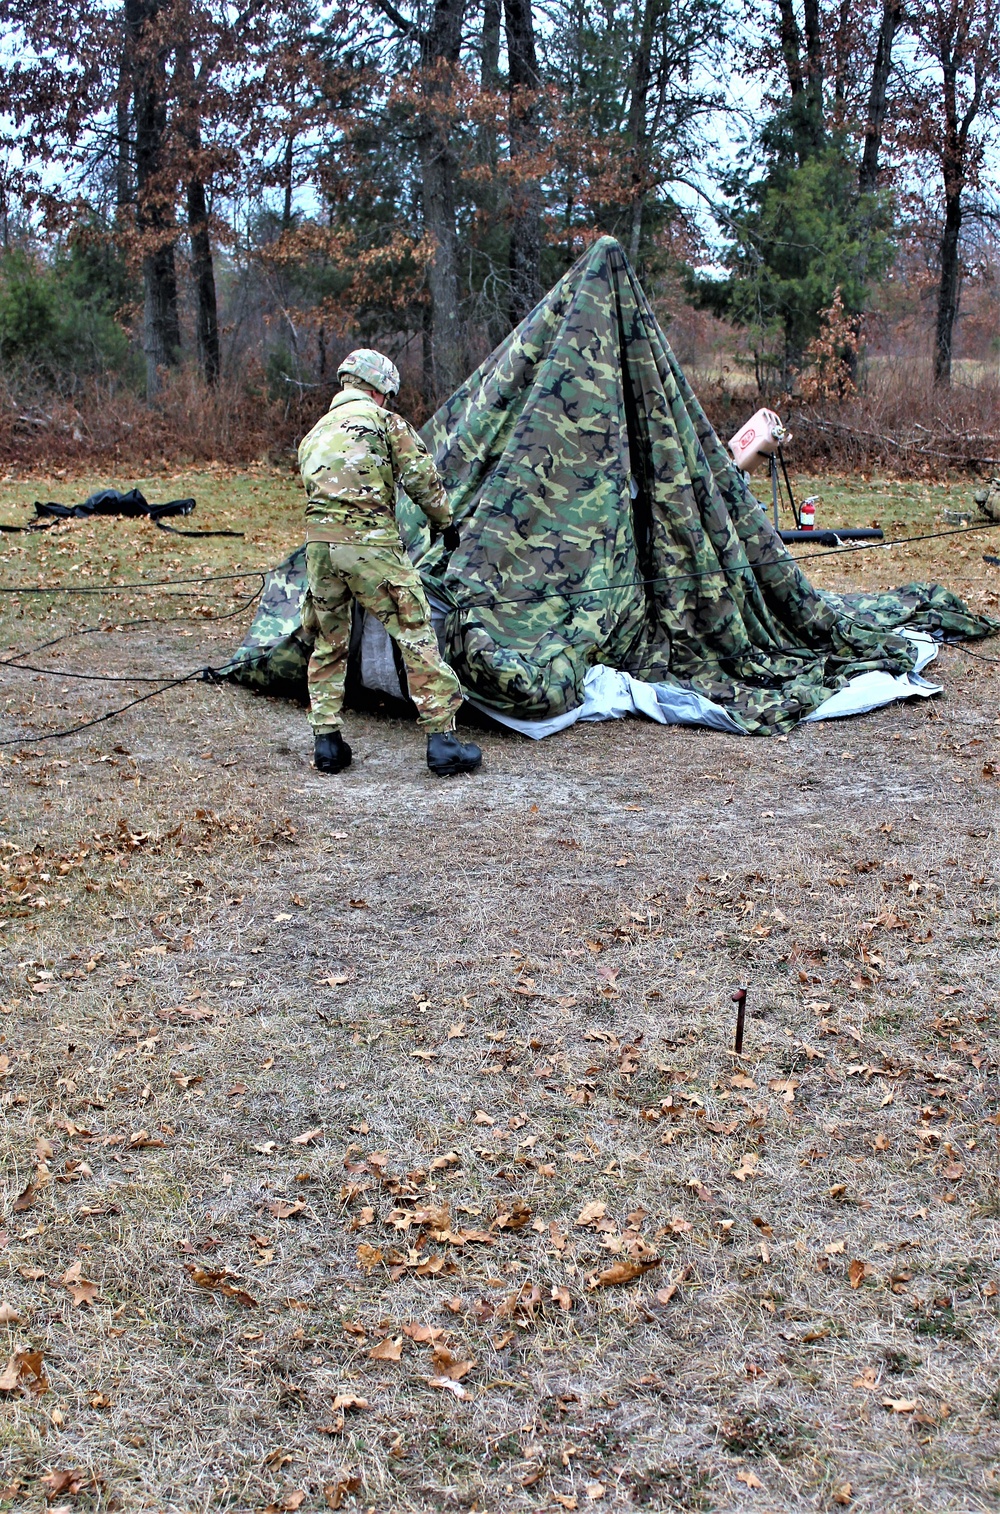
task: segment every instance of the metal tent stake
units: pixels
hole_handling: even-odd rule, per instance
[[[737,1006],[737,1012],[734,1049],[736,1054],[741,1054],[743,1049],[747,988],[741,987],[733,993],[732,1000]]]

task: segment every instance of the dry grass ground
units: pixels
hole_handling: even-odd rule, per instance
[[[136,678],[224,660],[247,616],[213,627],[209,617],[238,607],[229,583],[187,601],[126,591],[94,600],[3,595],[2,645],[22,650],[78,626],[187,612],[195,619],[75,638],[29,660],[62,676],[4,670],[0,806],[3,1207],[0,1255],[2,1506],[29,1509],[504,1511],[547,1509],[971,1511],[1000,1504],[998,1001],[998,666],[950,648],[940,655],[944,697],[766,742],[631,723],[577,728],[540,745],[489,732],[480,776],[444,783],[427,775],[417,729],[379,716],[351,717],[356,765],[336,780],[314,773],[303,711],[232,688],[192,684],[66,741],[34,737],[146,689]],[[140,523],[82,523],[4,542],[3,584],[169,576],[274,558],[297,538],[297,492],[286,478],[219,474],[149,482],[151,497],[196,492],[196,526],[252,524],[246,542],[182,540]],[[985,609],[996,604],[999,570],[982,564],[987,536],[817,563],[818,581],[849,588],[938,575]],[[832,481],[819,516],[929,529],[968,489]],[[80,496],[96,479],[5,483],[4,520],[31,498]],[[732,1056],[732,990],[750,990],[746,1052]],[[119,686],[69,678],[79,671],[123,674]]]

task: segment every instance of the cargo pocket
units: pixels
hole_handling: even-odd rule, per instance
[[[417,644],[428,639],[434,640],[430,622],[430,613],[428,604],[421,591],[415,590],[409,586],[386,582],[385,588],[395,607],[397,622],[402,636],[410,643]]]
[[[303,599],[301,614],[301,623],[304,640],[309,643],[314,643],[319,634],[319,620],[311,590],[307,589]]]

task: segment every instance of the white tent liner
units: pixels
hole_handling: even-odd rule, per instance
[[[627,673],[598,664],[585,673],[583,703],[574,709],[547,720],[524,720],[500,713],[472,698],[468,702],[504,726],[534,740],[544,739],[581,721],[597,722],[639,715],[661,724],[700,725],[738,735],[745,734],[724,708],[699,695],[664,683],[645,682]],[[818,707],[803,723],[859,715],[898,700],[941,693],[941,687],[920,677],[921,671],[937,657],[937,645],[929,634],[902,630],[917,651],[914,671],[896,676],[883,672],[862,673]],[[365,615],[361,647],[361,679],[365,687],[396,697],[402,692],[389,635],[373,616]],[[432,613],[440,639],[444,618],[444,607],[432,600]]]
[[[489,709],[473,699],[468,701],[504,725],[532,739],[541,739],[581,721],[598,722],[638,714],[662,724],[700,725],[740,735],[745,734],[722,707],[698,695],[663,683],[647,683],[623,672],[598,664],[585,674],[583,704],[552,720],[534,721],[519,720]],[[897,700],[941,693],[941,687],[920,677],[920,671],[937,656],[937,648],[931,637],[919,633],[906,633],[919,650],[915,671],[897,676],[878,671],[858,675],[805,719],[810,722],[862,714]]]

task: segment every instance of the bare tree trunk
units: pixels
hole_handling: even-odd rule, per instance
[[[801,163],[822,147],[824,137],[823,96],[824,73],[820,5],[818,0],[804,0],[805,47],[803,59],[803,39],[794,10],[794,0],[778,0],[780,46],[788,80],[791,99],[790,114],[797,157]]]
[[[489,181],[484,193],[485,208],[493,227],[502,227],[506,224],[508,208],[506,186],[500,176],[497,132],[492,122],[488,121],[479,129],[479,160],[489,171]],[[498,93],[501,86],[499,63],[502,15],[501,0],[484,0],[481,39],[481,86],[484,92]],[[491,348],[499,345],[509,330],[509,311],[508,278],[497,271],[495,263],[488,287],[484,287],[485,320]]]
[[[490,90],[495,89],[499,82],[499,66],[501,15],[501,7],[500,0],[484,0],[481,48],[481,78],[482,88]]]
[[[424,356],[424,394],[432,409],[460,383],[465,367],[460,308],[454,187],[457,170],[446,114],[441,107],[451,90],[453,74],[458,65],[467,0],[434,0],[430,25],[424,29],[400,14],[392,0],[376,0],[377,5],[403,35],[419,42],[423,94],[429,105],[419,131],[419,153],[424,227],[435,247],[427,272],[430,303],[425,309],[423,334]]]
[[[212,387],[220,378],[221,360],[216,288],[205,186],[198,175],[192,175],[187,184],[187,214],[192,257],[192,275],[196,298],[196,329],[199,364],[205,382]]]
[[[424,398],[433,410],[436,406],[436,398],[433,388],[433,310],[430,302],[423,304],[421,331],[421,350],[424,378]]]
[[[422,145],[422,178],[425,227],[434,240],[434,255],[427,271],[433,319],[431,337],[431,398],[437,404],[454,390],[461,381],[463,365],[459,309],[454,190],[454,163],[442,135],[435,131],[426,135]]]
[[[935,386],[949,387],[951,383],[952,367],[953,333],[959,305],[959,243],[963,212],[960,181],[957,186],[946,187],[945,206],[945,220],[940,249],[940,275],[935,336],[934,377]]]
[[[944,133],[941,148],[945,214],[940,249],[939,284],[935,333],[934,382],[936,387],[946,388],[951,386],[953,335],[959,300],[959,242],[963,213],[962,194],[966,183],[968,127],[974,117],[972,103],[961,122],[958,94],[960,44],[956,46],[956,26],[946,26],[937,31],[937,55],[942,71]]]
[[[824,76],[822,26],[819,0],[804,0],[804,16],[806,39],[806,70],[805,101],[807,128],[813,149],[818,150],[822,147],[825,134],[824,111]]]
[[[293,185],[294,147],[294,136],[290,130],[286,137],[282,169],[283,197],[282,224],[282,230],[287,230],[291,227],[292,213]]]
[[[881,21],[867,106],[863,154],[859,174],[859,194],[873,194],[878,186],[879,160],[886,109],[888,80],[891,72],[893,45],[902,20],[902,0],[883,0]]]
[[[144,297],[143,344],[147,370],[146,399],[156,398],[162,387],[161,369],[176,365],[179,360],[180,337],[174,244],[170,242],[147,253],[143,260]]]
[[[129,67],[127,34],[123,12],[122,50],[119,68],[118,83],[115,100],[116,117],[115,174],[116,209],[120,216],[132,201],[130,167],[129,117],[131,98],[131,84]]]
[[[639,41],[634,61],[628,113],[627,130],[632,161],[629,250],[630,260],[635,264],[638,259],[646,194],[647,111],[651,74],[651,60],[652,38],[659,11],[659,0],[645,0]]]
[[[801,36],[794,10],[793,0],[778,0],[780,21],[779,30],[780,44],[793,103],[802,92],[804,87],[801,57]]]
[[[180,100],[179,125],[187,155],[186,172],[186,204],[188,231],[191,247],[191,268],[196,307],[196,337],[199,366],[204,380],[210,387],[219,380],[221,361],[216,287],[204,172],[204,158],[201,133],[201,104],[196,83],[190,48],[185,42],[177,46],[176,85]]]
[[[0,170],[0,244],[5,252],[9,251],[10,245],[10,229],[9,220],[10,202],[7,175]]]
[[[941,133],[936,145],[942,172],[944,195],[944,223],[940,247],[940,264],[934,360],[934,385],[947,388],[951,384],[954,326],[958,314],[960,282],[960,238],[964,213],[963,192],[977,168],[977,156],[983,144],[970,135],[979,115],[992,105],[988,90],[1000,67],[998,52],[998,29],[1000,17],[994,5],[980,8],[954,3],[930,11],[926,40],[941,69]]]
[[[431,372],[425,376],[425,387],[429,401],[436,405],[456,388],[464,375],[462,332],[460,314],[454,184],[457,169],[446,124],[428,123],[421,134],[420,149],[424,223],[436,246],[428,272],[432,322],[430,337]],[[450,86],[449,71],[458,64],[466,0],[436,0],[431,27],[421,38],[421,61],[425,71],[424,92],[432,99],[446,93]]]
[[[849,31],[853,6],[852,0],[840,0],[835,47],[835,68],[834,97],[838,108],[842,108],[846,100],[848,85],[848,73],[851,54]]]
[[[539,184],[526,161],[538,152],[540,136],[537,97],[540,82],[536,53],[531,0],[504,0],[509,66],[511,160],[522,165],[521,181],[515,184],[512,172],[510,262],[512,324],[517,324],[542,297],[540,264],[541,252],[541,196]]]
[[[288,102],[288,125],[286,129],[284,150],[282,160],[282,179],[283,201],[281,226],[283,232],[291,228],[293,204],[294,176],[294,147],[296,135],[293,125],[296,102],[294,84]]]
[[[878,188],[880,152],[887,106],[887,89],[892,67],[893,44],[902,22],[902,0],[882,0],[882,14],[867,102],[863,151],[858,178],[859,197],[868,200],[868,206],[862,206],[862,224],[857,265],[858,279],[862,286],[866,286],[873,228],[878,211],[871,201]],[[858,352],[857,346],[850,356],[851,378],[855,377]],[[860,340],[861,321],[859,316],[857,329]]]
[[[166,184],[164,155],[167,121],[165,62],[152,32],[161,10],[160,0],[125,0],[126,34],[134,108],[136,187],[136,225],[146,247],[143,259],[144,301],[143,341],[147,370],[147,398],[154,398],[161,388],[161,369],[178,363],[180,347],[180,333],[174,248],[176,235],[171,185]]]

